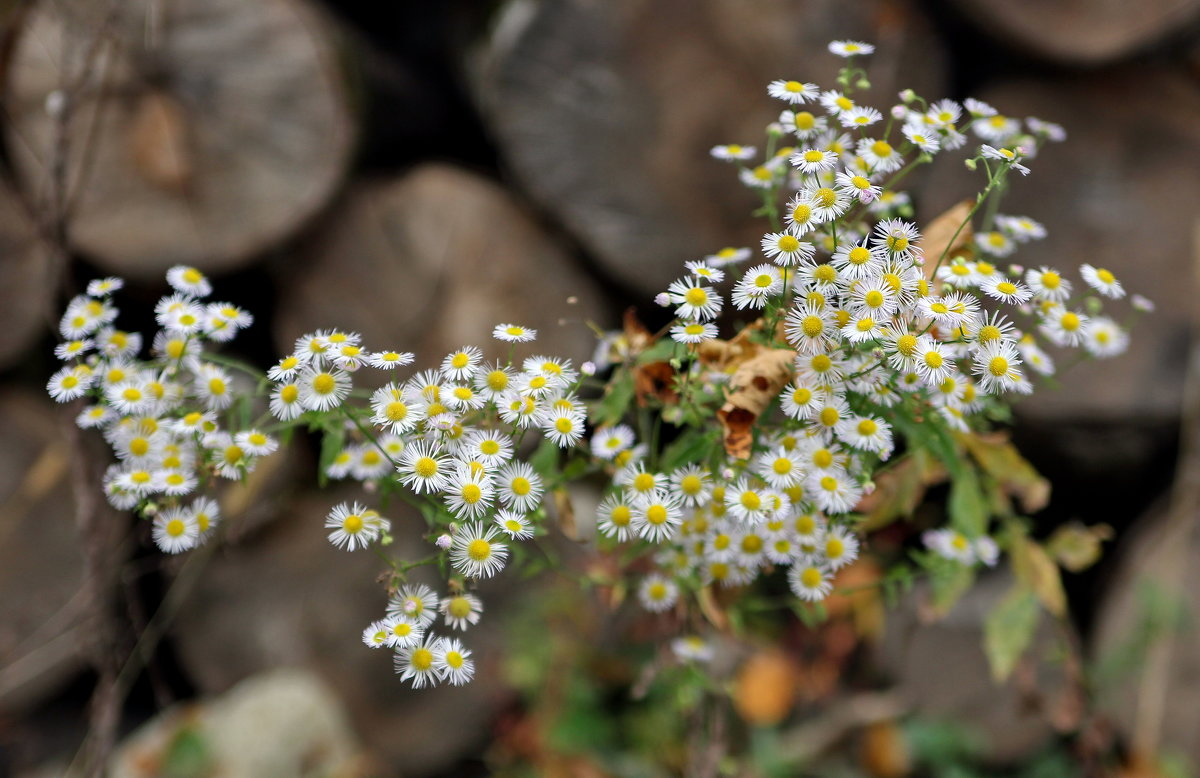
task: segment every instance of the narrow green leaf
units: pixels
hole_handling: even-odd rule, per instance
[[[1011,674],[1020,658],[1031,644],[1036,631],[1040,611],[1036,594],[1026,586],[1019,584],[986,616],[984,627],[984,649],[990,664],[993,677],[997,682],[1003,682]]]

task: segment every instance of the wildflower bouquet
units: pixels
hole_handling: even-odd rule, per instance
[[[641,605],[651,611],[702,611],[715,589],[737,592],[764,576],[785,576],[799,616],[817,618],[842,569],[859,557],[870,530],[910,515],[936,466],[951,480],[945,526],[922,529],[924,546],[895,563],[880,585],[896,588],[927,572],[942,609],[969,585],[976,566],[997,564],[1002,547],[1012,555],[1019,586],[1000,615],[1009,626],[988,648],[1002,676],[1031,636],[1038,606],[1062,615],[1061,591],[1051,553],[1030,538],[1012,497],[1028,512],[1045,499],[1036,475],[1007,445],[981,433],[1008,417],[1008,397],[1033,392],[1033,379],[1055,374],[1049,346],[1103,359],[1125,349],[1129,330],[1102,314],[1102,298],[1121,299],[1126,291],[1110,271],[1083,264],[1078,283],[1056,268],[1006,264],[1022,245],[1046,235],[1039,222],[997,210],[1012,174],[1023,175],[1046,144],[1065,140],[1063,128],[1035,118],[1011,119],[979,100],[929,102],[907,89],[885,114],[854,99],[869,84],[861,60],[873,47],[840,40],[829,51],[847,59],[834,90],[790,79],[771,82],[767,92],[786,106],[767,130],[764,154],[749,145],[716,146],[711,155],[734,165],[770,225],[758,248],[727,248],[691,262],[655,300],[675,317],[656,334],[630,318],[622,331],[604,334],[592,359],[576,368],[571,360],[537,353],[535,331],[513,323],[495,326],[496,358],[469,344],[413,374],[411,352],[368,349],[354,333],[327,328],[301,336],[290,353],[264,372],[214,352],[252,322],[251,314],[233,305],[208,301],[212,284],[196,268],[175,267],[166,276],[174,292],[159,301],[147,355],[142,336],[115,329],[117,278],[97,280],[66,307],[57,355],[67,363],[48,383],[49,394],[61,403],[86,398],[77,424],[102,431],[117,457],[103,480],[108,500],[150,521],[155,542],[167,554],[190,550],[218,532],[219,503],[207,494],[220,479],[240,479],[299,427],[322,437],[320,479],[356,479],[380,507],[354,501],[332,507],[324,524],[334,548],[377,553],[388,567],[378,619],[361,634],[366,646],[394,651],[396,671],[414,686],[466,683],[474,675],[472,653],[458,637],[481,619],[480,582],[503,571],[517,545],[547,533],[548,516],[570,512],[569,486],[600,477],[605,485],[596,520],[600,550],[622,549],[622,576],[650,568],[633,582]],[[967,167],[983,175],[980,193],[922,229],[900,184],[918,167],[963,148]],[[396,499],[421,518],[429,555],[401,560],[390,552],[392,522],[381,514]],[[684,662],[708,656],[702,635],[680,635],[675,651]],[[409,580],[412,570],[435,566],[445,581],[441,591]],[[354,388],[358,371],[377,371],[391,379],[375,390]],[[719,324],[728,305],[746,314],[735,323]],[[1152,307],[1134,295],[1134,311]]]

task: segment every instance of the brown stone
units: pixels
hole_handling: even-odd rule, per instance
[[[1040,0],[955,0],[954,6],[996,38],[1039,57],[1073,65],[1092,66],[1130,56],[1191,25],[1200,15],[1200,2],[1196,0],[1138,0],[1131,2],[1108,0],[1057,0],[1051,3]]]
[[[1123,538],[1115,551],[1118,561],[1097,611],[1092,653],[1102,708],[1116,723],[1135,748],[1145,736],[1153,737],[1159,747],[1186,755],[1193,763],[1200,759],[1200,743],[1195,736],[1200,727],[1200,634],[1192,627],[1200,617],[1200,606],[1194,593],[1200,588],[1200,534],[1196,528],[1195,515],[1170,515],[1165,505],[1156,506]]]
[[[50,327],[56,325],[55,314],[51,308],[61,268],[51,261],[45,246],[38,237],[30,215],[7,185],[0,184],[0,292],[0,329],[5,335],[0,341],[0,367],[11,366]]]
[[[979,738],[985,758],[1012,763],[1037,751],[1054,733],[1047,715],[1028,706],[1019,687],[1023,671],[1019,668],[1015,677],[1000,685],[993,681],[983,646],[983,624],[989,612],[1003,599],[1013,585],[1013,577],[1004,570],[984,574],[941,621],[923,623],[917,601],[929,593],[922,586],[888,613],[884,638],[877,648],[877,663],[895,682],[894,692],[902,702],[903,708],[917,715],[956,723]],[[1034,687],[1050,698],[1064,684],[1061,663],[1054,660],[1061,652],[1054,623],[1043,611],[1039,629],[1026,659],[1037,659]]]
[[[509,2],[477,70],[475,92],[507,165],[535,201],[563,223],[609,273],[632,288],[651,296],[680,272],[682,263],[731,245],[755,246],[768,224],[749,215],[760,203],[737,182],[735,169],[708,156],[712,146],[729,142],[763,146],[765,125],[777,118],[785,104],[766,95],[766,84],[777,78],[796,78],[833,88],[841,61],[825,50],[832,38],[856,38],[879,44],[869,63],[874,84],[866,100],[886,112],[904,86],[935,95],[941,91],[942,50],[921,13],[908,1],[770,0],[749,5],[739,0],[566,0],[562,2]]]
[[[1129,352],[1114,359],[1083,361],[1061,374],[1061,390],[1042,389],[1018,405],[1019,412],[1034,421],[1169,420],[1179,414],[1188,322],[1200,313],[1194,298],[1196,243],[1196,204],[1200,196],[1200,114],[1200,95],[1191,79],[1166,69],[1111,72],[1095,76],[1007,84],[977,95],[1008,116],[1033,116],[1065,125],[1069,140],[1046,147],[1029,165],[1032,172],[1027,178],[1016,174],[999,212],[1030,216],[1047,226],[1047,239],[1024,246],[1008,260],[1031,268],[1046,264],[1066,272],[1077,289],[1084,286],[1077,269],[1084,262],[1110,269],[1130,292],[1148,296],[1159,308],[1153,315],[1140,317]],[[921,217],[927,220],[985,185],[982,173],[969,173],[960,164],[934,163],[925,187],[918,192]],[[1127,300],[1107,301],[1105,307],[1119,323],[1131,311]],[[1052,350],[1060,367],[1074,360],[1074,352]]]
[[[81,588],[83,556],[75,521],[75,505],[69,485],[71,451],[50,399],[8,389],[0,398],[0,423],[5,431],[5,444],[0,449],[0,711],[11,712],[22,709],[57,688],[85,661],[86,620],[83,610],[90,598]]]
[[[66,110],[66,198],[73,244],[112,272],[148,278],[181,261],[214,271],[234,266],[279,241],[325,204],[347,167],[354,134],[351,112],[328,25],[305,0],[270,0],[245,4],[236,0],[183,0],[164,5],[150,0],[98,4],[88,0],[39,0],[25,18],[14,43],[7,74],[8,146],[21,184],[32,199],[48,208],[55,195],[50,186],[61,133],[56,111]]]
[[[607,309],[592,282],[518,204],[497,185],[469,172],[441,164],[426,164],[397,179],[365,183],[349,192],[303,251],[302,259],[283,268],[282,308],[275,325],[275,342],[281,353],[289,353],[297,336],[320,328],[337,327],[362,333],[367,348],[416,351],[418,366],[435,367],[446,352],[474,343],[493,355],[507,354],[508,348],[490,337],[495,324],[512,322],[539,330],[537,343],[520,347],[519,353],[545,353],[572,358],[576,364],[590,358],[596,341],[585,321],[603,321]]]

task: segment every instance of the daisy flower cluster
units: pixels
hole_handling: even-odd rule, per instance
[[[663,546],[658,569],[637,589],[643,606],[655,612],[672,608],[687,587],[746,585],[765,572],[783,568],[796,597],[817,602],[830,594],[834,574],[857,557],[864,540],[855,532],[856,506],[874,487],[871,475],[899,449],[907,452],[935,433],[943,440],[987,426],[986,413],[1004,403],[1004,396],[1031,393],[1031,377],[1054,374],[1053,349],[1076,349],[1091,357],[1112,357],[1128,347],[1128,329],[1102,313],[1101,301],[1124,297],[1124,287],[1111,271],[1084,263],[1075,282],[1056,267],[1023,268],[1010,262],[1021,245],[1045,237],[1045,228],[1031,218],[996,213],[1009,173],[1029,174],[1028,163],[1046,143],[1065,139],[1062,127],[1036,119],[1007,117],[980,100],[928,102],[908,90],[886,112],[861,103],[852,91],[866,79],[853,58],[871,52],[870,44],[839,40],[829,50],[850,60],[835,90],[798,80],[774,80],[766,91],[787,105],[768,130],[764,156],[748,145],[716,146],[711,155],[738,166],[740,181],[759,194],[772,226],[755,249],[728,249],[685,264],[682,275],[655,299],[676,314],[667,331],[674,342],[680,403],[711,424],[717,408],[740,390],[735,369],[706,357],[720,335],[718,320],[730,307],[762,317],[746,330],[761,351],[785,354],[790,369],[773,403],[755,420],[752,446],[737,455],[716,448],[708,457],[664,469],[624,424],[596,432],[594,454],[609,463],[612,484],[597,513],[600,531],[618,541],[636,540]],[[911,199],[895,187],[917,166],[958,148],[967,150],[967,167],[987,173],[986,186],[940,246],[928,246],[911,215]],[[998,549],[991,537],[946,529],[926,534],[927,547],[941,556],[968,564],[995,564]],[[1138,298],[1133,311],[1151,307]]]
[[[279,447],[275,434],[299,425],[324,434],[322,477],[360,481],[371,493],[398,494],[425,517],[432,554],[425,559],[404,562],[382,554],[392,568],[387,611],[362,634],[366,645],[394,649],[397,673],[417,688],[441,681],[456,685],[469,681],[475,671],[470,651],[456,638],[436,636],[433,622],[460,632],[479,622],[484,603],[468,588],[504,569],[513,544],[534,537],[547,483],[521,453],[531,451],[538,437],[554,450],[574,447],[585,435],[586,409],[576,392],[584,375],[567,360],[538,354],[514,362],[516,347],[536,340],[536,330],[510,323],[497,325],[491,335],[509,349],[507,360],[485,359],[483,349],[469,344],[445,356],[438,367],[399,378],[398,371],[414,363],[411,352],[367,350],[359,334],[329,328],[302,335],[287,354],[266,371],[214,353],[207,347],[230,341],[253,318],[232,303],[205,302],[213,287],[197,269],[179,266],[166,273],[173,291],[154,307],[158,326],[145,357],[143,336],[116,329],[112,294],[124,285],[116,277],[97,280],[68,305],[59,327],[64,340],[54,353],[67,364],[50,378],[47,390],[57,402],[81,401],[78,426],[102,430],[117,459],[103,479],[108,500],[117,509],[134,510],[152,521],[154,542],[169,554],[188,550],[212,535],[220,516],[217,500],[200,493],[222,479],[239,480]],[[378,510],[356,501],[334,505],[324,522],[331,545],[349,551],[390,545],[392,522]],[[406,579],[411,568],[440,563],[448,575],[445,597]],[[392,378],[377,389],[355,388],[354,377],[362,369]]]
[[[175,266],[165,275],[173,293],[159,299],[154,310],[158,330],[147,340],[139,333],[123,331],[115,325],[119,312],[112,295],[123,287],[122,279],[110,277],[91,281],[85,293],[70,300],[58,328],[63,341],[55,349],[55,355],[66,364],[50,378],[46,391],[59,403],[82,400],[76,422],[82,428],[100,430],[117,459],[104,475],[103,484],[108,503],[121,510],[134,510],[152,522],[153,541],[165,552],[176,553],[195,547],[211,536],[221,517],[216,500],[199,494],[204,485],[223,479],[239,480],[254,468],[258,459],[275,451],[279,443],[256,424],[239,423],[234,402],[239,395],[238,381],[223,360],[207,348],[230,341],[254,320],[250,313],[230,303],[205,301],[213,291],[208,279],[193,267]]]
[[[411,352],[365,350],[359,334],[334,330],[311,332],[297,339],[293,350],[268,371],[271,413],[283,423],[306,416],[334,419],[333,429],[345,428],[354,441],[340,446],[323,467],[326,478],[355,480],[383,494],[402,490],[404,499],[422,510],[435,551],[427,562],[443,561],[449,569],[448,594],[439,598],[429,587],[402,585],[394,593],[385,616],[368,627],[363,637],[368,646],[395,649],[397,671],[416,688],[442,681],[461,685],[474,675],[470,652],[456,639],[435,636],[431,629],[439,617],[450,630],[465,630],[479,620],[484,603],[466,589],[476,581],[497,575],[506,566],[512,544],[534,537],[546,485],[541,474],[519,455],[534,434],[557,448],[572,448],[585,434],[586,408],[576,393],[583,375],[567,360],[536,354],[518,362],[512,357],[517,345],[536,340],[536,330],[514,324],[499,324],[492,337],[510,346],[508,360],[486,360],[482,348],[469,344],[444,356],[438,367],[399,377],[396,372],[415,361]],[[325,523],[332,545],[349,551],[390,542],[390,521],[358,502],[334,506]],[[354,403],[354,372],[363,367],[385,372],[392,379],[366,396],[365,403]],[[403,585],[405,571],[422,563],[393,562],[394,581]]]

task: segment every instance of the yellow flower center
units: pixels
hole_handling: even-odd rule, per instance
[[[475,561],[480,562],[489,558],[492,554],[492,549],[490,543],[485,540],[476,538],[468,544],[467,551],[470,558]]]
[[[821,424],[828,427],[833,427],[838,423],[840,416],[838,409],[831,406],[827,406],[820,412],[819,417]]]
[[[625,526],[629,524],[631,519],[631,512],[628,506],[622,505],[617,505],[610,511],[610,520],[616,526]]]
[[[1001,377],[1007,374],[1009,367],[1008,361],[1004,357],[998,356],[994,356],[990,361],[988,365],[988,369],[991,374],[996,377]]]
[[[186,529],[185,523],[179,519],[173,519],[166,523],[165,530],[167,534],[172,537],[178,537],[184,534]]]
[[[414,465],[414,469],[417,475],[423,478],[428,478],[437,474],[438,470],[438,463],[434,458],[426,456],[418,459]]]
[[[862,419],[857,426],[858,433],[865,436],[874,435],[878,430],[878,426],[876,422],[870,419]]]
[[[933,369],[937,369],[941,368],[944,362],[944,359],[940,353],[930,350],[924,356],[924,361],[927,366]]]
[[[320,394],[325,395],[332,393],[336,386],[336,382],[334,378],[330,373],[322,372],[314,377],[312,381],[312,386],[313,390]]]
[[[802,571],[800,578],[801,585],[806,588],[811,589],[819,587],[822,582],[822,576],[820,571],[812,566]]]

